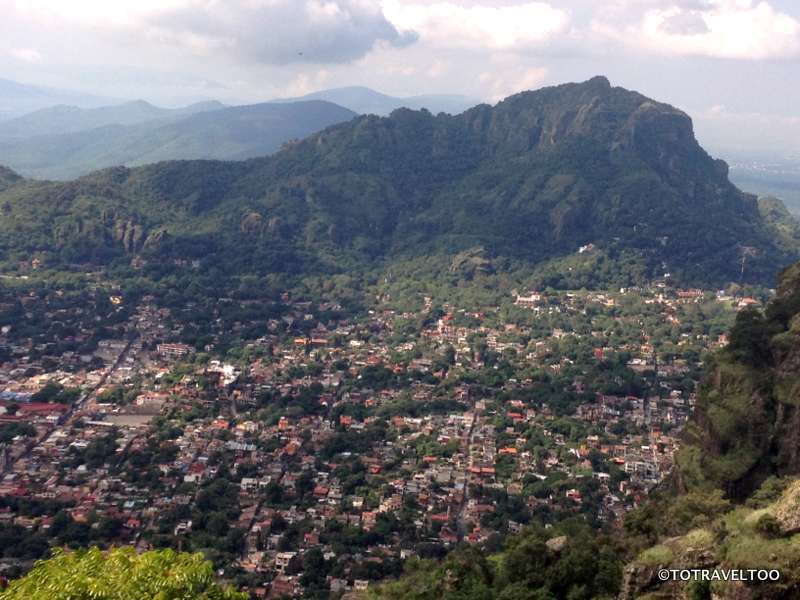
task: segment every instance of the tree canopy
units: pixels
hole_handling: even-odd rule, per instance
[[[39,561],[27,575],[13,582],[4,590],[0,591],[0,600],[246,600],[247,594],[214,583],[212,564],[205,560],[202,554],[179,553],[172,550],[149,551],[139,554],[131,547],[117,548],[105,553],[96,547],[69,553],[55,548],[51,558]]]

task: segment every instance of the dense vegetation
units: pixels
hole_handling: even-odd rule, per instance
[[[516,95],[493,107],[482,105],[456,116],[400,109],[387,118],[364,116],[291,145],[273,157],[238,163],[170,162],[134,169],[114,168],[65,184],[18,181],[3,175],[0,196],[0,264],[8,270],[59,270],[106,266],[114,277],[143,284],[159,283],[174,290],[220,291],[245,285],[275,289],[292,282],[324,279],[324,285],[353,289],[364,276],[402,285],[405,279],[478,279],[512,272],[519,279],[562,288],[636,284],[668,272],[681,283],[768,282],[777,267],[797,256],[797,240],[787,227],[776,237],[768,214],[762,215],[754,198],[738,191],[728,180],[726,165],[709,157],[694,140],[690,119],[679,111],[596,78],[581,84],[570,84]]]
[[[797,456],[798,429],[797,424],[800,388],[798,384],[798,355],[800,348],[800,265],[794,265],[783,273],[776,298],[763,313],[753,310],[741,311],[730,334],[730,343],[727,350],[716,355],[705,383],[700,391],[697,417],[687,430],[688,447],[678,455],[679,488],[690,490],[721,488],[732,498],[745,498],[769,476],[800,473],[800,463]]]
[[[71,552],[55,551],[52,558],[39,562],[26,576],[12,582],[8,588],[0,591],[0,600],[152,600],[244,600],[248,595],[225,588],[214,583],[211,563],[204,560],[201,554],[183,554],[168,550],[137,553],[132,547],[120,548],[104,553],[96,548]]]
[[[575,600],[613,598],[619,590],[621,564],[614,548],[607,538],[599,537],[585,525],[563,521],[556,531],[531,527],[522,534],[508,538],[504,550],[490,556],[471,546],[463,546],[451,553],[440,563],[429,561],[413,562],[407,566],[407,577],[379,588],[372,597],[389,600],[492,600],[549,600],[564,598]]]

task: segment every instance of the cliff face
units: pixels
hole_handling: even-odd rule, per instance
[[[731,335],[730,346],[714,358],[710,366],[709,374],[700,391],[695,418],[686,431],[686,446],[677,456],[676,482],[682,491],[720,487],[734,500],[744,499],[770,475],[800,475],[800,264],[795,264],[782,273],[777,295],[762,315],[754,311],[746,311],[740,314]]]
[[[683,600],[698,599],[721,600],[792,600],[800,595],[800,535],[800,480],[782,480],[777,489],[772,485],[770,491],[762,491],[762,497],[729,511],[682,535],[669,538],[639,554],[637,558],[625,567],[619,600]],[[776,571],[781,574],[777,580],[759,581],[757,575],[754,582],[739,574],[740,581],[682,581],[680,577],[665,582],[658,572],[665,570],[701,570],[744,573],[753,570]]]

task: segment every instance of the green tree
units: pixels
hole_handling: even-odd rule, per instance
[[[199,554],[178,553],[172,550],[151,551],[139,554],[131,547],[124,547],[105,552],[95,548],[73,552],[54,551],[50,559],[39,561],[27,575],[10,583],[9,587],[0,592],[0,600],[246,600],[247,594],[214,583],[212,565]]]

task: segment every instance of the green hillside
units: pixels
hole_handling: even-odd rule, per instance
[[[598,79],[514,95],[494,107],[482,105],[456,116],[400,109],[387,118],[364,115],[290,145],[274,156],[241,162],[165,162],[134,169],[115,168],[66,183],[19,182],[0,195],[4,216],[0,224],[0,264],[11,270],[22,268],[34,255],[45,267],[60,269],[111,266],[122,275],[136,256],[147,264],[142,274],[155,280],[176,271],[173,265],[194,261],[196,276],[224,286],[241,275],[297,277],[341,273],[353,275],[414,272],[423,257],[427,266],[414,277],[439,275],[450,270],[454,257],[466,251],[481,256],[482,270],[527,274],[543,285],[572,287],[635,283],[668,273],[681,284],[721,285],[728,281],[770,283],[776,270],[799,256],[793,235],[776,238],[773,223],[760,213],[756,198],[742,193],[728,181],[726,165],[709,157],[695,141],[688,115]],[[226,110],[191,117],[212,120]],[[246,114],[236,127],[250,127]]]

